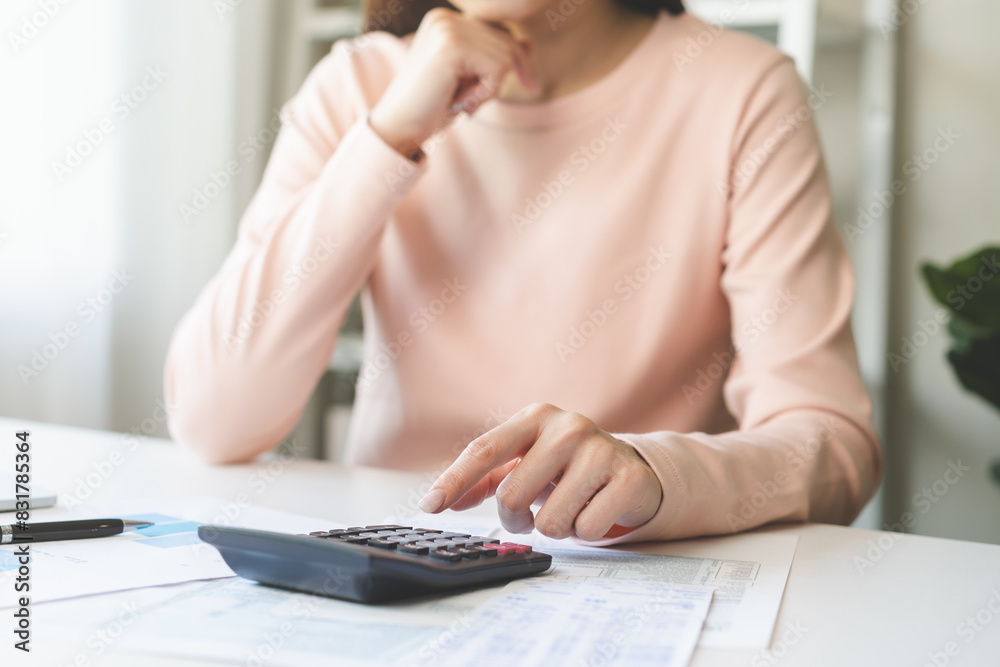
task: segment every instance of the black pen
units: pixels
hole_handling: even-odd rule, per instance
[[[117,535],[125,531],[155,525],[151,522],[116,519],[95,519],[27,524],[0,525],[0,544],[11,544],[95,538]]]

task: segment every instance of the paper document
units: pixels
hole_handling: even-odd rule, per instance
[[[658,544],[625,545],[613,549],[582,546],[567,540],[553,540],[536,535],[521,538],[541,551],[552,554],[555,567],[549,577],[592,577],[701,585],[711,588],[716,592],[699,643],[700,647],[732,649],[762,649],[769,645],[797,543],[795,536],[760,533],[748,533],[720,538],[710,538]]]
[[[690,661],[712,598],[712,590],[705,587],[599,579],[578,579],[564,580],[537,578],[513,582],[506,587],[503,595],[482,605],[456,629],[449,629],[397,663],[401,667],[464,667],[468,665],[498,666],[597,665],[627,665],[631,667],[684,667]]]
[[[153,521],[153,526],[104,538],[36,543],[29,546],[31,599],[35,603],[107,592],[205,579],[235,576],[215,549],[197,539],[197,527],[203,523],[229,521],[222,509],[228,501],[205,499],[197,501],[122,503],[104,505],[90,504],[75,511],[56,509],[32,512],[32,523],[87,518],[117,518]],[[329,522],[300,517],[262,508],[243,507],[231,521],[232,525],[284,532],[302,532],[331,527]],[[17,545],[0,547],[0,608],[16,606],[14,582],[20,565]]]
[[[702,585],[712,588],[715,593],[698,645],[707,648],[736,649],[763,649],[769,646],[797,543],[797,537],[763,532],[654,544],[627,544],[612,548],[587,547],[574,540],[554,540],[536,533],[529,535],[514,535],[503,531],[497,517],[472,516],[459,512],[446,512],[438,515],[389,516],[385,522],[464,532],[530,544],[540,551],[553,555],[556,569],[547,576],[572,577],[596,577]]]
[[[461,634],[478,612],[477,607],[489,608],[510,590],[549,581],[606,583],[627,586],[659,586],[669,581],[698,584],[715,593],[698,646],[757,649],[768,646],[797,540],[792,536],[762,533],[675,543],[634,546],[649,551],[674,551],[671,555],[579,547],[571,549],[545,547],[556,559],[552,574],[510,583],[508,588],[490,588],[428,600],[373,606],[311,596],[260,586],[239,578],[187,585],[182,593],[139,612],[138,619],[116,645],[134,651],[222,661],[246,661],[248,656],[267,656],[266,665],[303,667],[327,665],[334,654],[338,665],[400,664],[417,666],[436,641],[440,646]],[[718,556],[705,559],[699,553]],[[408,656],[411,662],[398,662]]]
[[[551,573],[501,586],[416,601],[370,606],[265,587],[237,577],[197,582],[211,566],[225,567],[210,546],[193,556],[180,584],[169,587],[121,590],[122,575],[137,583],[143,570],[149,586],[166,581],[146,560],[118,564],[119,570],[84,562],[76,565],[99,575],[104,586],[117,585],[119,592],[94,597],[50,602],[32,607],[40,644],[58,656],[47,664],[77,664],[81,655],[98,665],[110,652],[128,656],[123,664],[142,664],[142,657],[155,655],[182,659],[277,666],[419,665],[429,647],[457,639],[481,612],[497,613],[496,603],[510,593],[553,596],[552,590],[529,588],[553,582],[561,586],[597,586],[601,597],[621,607],[635,586],[645,591],[668,584],[693,585],[714,593],[698,646],[755,649],[768,647],[797,540],[792,536],[763,532],[726,537],[600,549],[538,536],[511,536],[555,557]],[[157,547],[147,543],[158,539],[180,542],[193,531],[185,522],[218,522],[219,501],[156,502],[156,511],[178,520],[159,523],[161,534],[125,538],[133,555],[153,553],[184,554],[185,544]],[[332,522],[246,507],[233,524],[282,532],[304,532],[337,526]],[[684,634],[677,616],[670,616],[670,646],[676,661],[683,657]],[[557,630],[567,635],[583,632],[585,641],[597,636],[583,621],[563,617]],[[148,502],[144,506],[118,505],[106,510],[108,515],[150,512]],[[66,578],[74,566],[69,553],[57,567],[46,572]],[[464,526],[453,523],[464,532],[489,533],[489,525]],[[644,634],[628,637],[630,646],[643,646]],[[0,601],[13,588],[0,578]],[[88,541],[92,543],[115,543],[116,537]],[[88,506],[88,517],[106,511]],[[38,522],[56,516],[38,511]],[[504,630],[508,644],[519,637]],[[438,657],[450,659],[450,650]],[[171,575],[180,577],[180,566]],[[415,518],[404,525],[422,522]]]
[[[186,585],[178,595],[138,611],[134,622],[115,645],[116,649],[181,658],[276,667],[307,667],[391,665],[441,635],[446,629],[462,627],[462,618],[503,589],[493,588],[417,602],[369,605],[309,595],[263,586],[238,577]]]
[[[260,586],[239,578],[185,585],[175,596],[138,610],[127,632],[115,642],[117,649],[182,658],[226,662],[259,660],[270,666],[318,667],[329,665],[333,656],[338,667],[380,665],[403,667],[442,667],[453,664],[549,665],[560,664],[687,665],[706,615],[712,593],[708,588],[597,579],[559,580],[536,578],[516,581],[503,588],[493,588],[417,602],[370,606]],[[501,653],[496,643],[518,650],[516,657],[504,652],[503,662],[478,654],[482,651]],[[544,657],[552,650],[574,662]],[[66,611],[66,624],[78,623],[78,617]],[[48,618],[45,625],[58,627],[58,618]]]

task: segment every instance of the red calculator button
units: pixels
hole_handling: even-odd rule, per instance
[[[498,555],[496,545],[479,545],[481,546],[470,547],[470,549],[478,552],[481,556],[486,557],[495,557]]]

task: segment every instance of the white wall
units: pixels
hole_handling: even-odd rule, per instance
[[[904,335],[910,339],[937,310],[916,274],[921,261],[947,262],[988,242],[1000,243],[1000,49],[1000,4],[993,0],[926,1],[901,27],[900,94],[898,109],[897,176],[911,185],[895,207],[891,341],[891,349],[899,353]],[[1000,488],[987,479],[987,463],[1000,455],[1000,414],[960,388],[944,356],[948,343],[946,333],[940,332],[896,373],[890,372],[890,423],[889,454],[896,468],[888,480],[887,521],[898,520],[904,512],[911,512],[918,521],[913,532],[956,538],[1000,542]],[[939,131],[950,127],[962,137],[913,183],[902,167],[914,155],[932,147]],[[941,481],[950,460],[972,467],[953,486]],[[942,498],[913,502],[924,487],[931,489],[936,480]]]
[[[243,3],[231,11],[217,12],[221,4],[189,0],[131,0],[123,12],[124,78],[154,62],[170,74],[162,92],[162,102],[136,120],[121,139],[124,146],[116,236],[136,275],[136,288],[121,298],[114,319],[111,429],[122,431],[155,426],[157,435],[166,435],[162,407],[162,370],[171,332],[201,288],[218,269],[235,236],[236,225],[266,159],[261,155],[249,161],[239,145],[264,125],[261,94],[266,88],[268,42],[246,43],[268,32],[258,19],[269,10],[269,3]],[[227,163],[237,162],[241,172],[232,180],[225,172]],[[206,197],[196,216],[196,190]],[[184,215],[179,206],[191,206]]]
[[[822,45],[817,51],[813,84],[830,95],[829,100],[815,112],[831,184],[835,219],[841,226],[853,220],[858,206],[861,177],[859,165],[863,159],[861,140],[861,78],[862,56],[858,37]],[[881,400],[883,388],[880,374],[884,345],[884,336],[878,337],[879,323],[869,322],[870,310],[856,301],[853,324],[862,370],[872,395],[875,412],[874,421],[880,433],[884,430],[884,412]],[[877,242],[877,234],[870,234],[852,242],[844,235],[845,245],[851,256],[859,296],[865,293],[879,294],[884,288],[886,269],[884,265],[873,266],[865,255],[868,243]],[[854,525],[869,529],[880,529],[882,525],[882,494],[878,494],[870,503]]]
[[[0,84],[4,100],[0,106],[0,328],[0,414],[98,427],[106,425],[110,409],[110,334],[119,295],[106,290],[114,269],[130,268],[116,253],[114,238],[115,171],[123,132],[139,113],[124,115],[114,103],[123,91],[115,66],[120,59],[118,1],[56,5],[60,9],[50,17],[32,0],[8,0],[0,6]],[[100,299],[97,308],[86,304],[87,299]],[[156,104],[155,95],[146,104]]]
[[[161,435],[167,434],[161,408],[163,363],[171,331],[230,249],[238,219],[260,177],[267,155],[248,161],[239,152],[240,143],[265,126],[269,112],[269,23],[273,2],[233,3],[234,11],[218,12],[226,4],[192,0],[105,0],[51,5],[59,12],[47,17],[36,0],[5,0],[0,7],[0,88],[5,96],[0,111],[3,153],[0,157],[0,414],[36,420]],[[185,222],[178,208],[231,160],[239,160],[242,171],[198,216]],[[94,133],[106,118],[113,128],[71,174],[59,181],[50,165]],[[79,303],[101,296],[116,269],[131,277],[93,317],[80,313]],[[38,373],[23,381],[18,366],[30,367],[35,350],[52,353]],[[78,333],[61,348],[55,346],[67,324],[78,325]],[[8,35],[29,34],[17,49]],[[119,112],[121,95],[129,96],[127,114]]]

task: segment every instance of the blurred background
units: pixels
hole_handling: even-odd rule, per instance
[[[5,98],[0,117],[0,415],[166,437],[161,374],[171,331],[229,250],[242,212],[254,192],[280,124],[279,110],[335,40],[356,35],[362,26],[357,3],[314,0],[5,0],[0,11],[0,86]],[[939,324],[942,307],[934,301],[917,271],[924,260],[944,265],[986,244],[1000,245],[1000,76],[1000,41],[993,35],[1000,22],[1000,3],[982,0],[687,0],[688,9],[723,26],[755,33],[791,54],[819,101],[815,106],[835,194],[836,217],[855,265],[859,284],[854,322],[864,376],[877,406],[877,425],[885,442],[887,467],[882,490],[858,521],[861,526],[898,528],[904,514],[916,518],[911,532],[1000,543],[1000,485],[990,477],[990,464],[1000,456],[1000,411],[962,388],[946,358],[950,334]],[[342,450],[360,358],[361,319],[356,310],[296,432],[311,456],[336,460]]]

